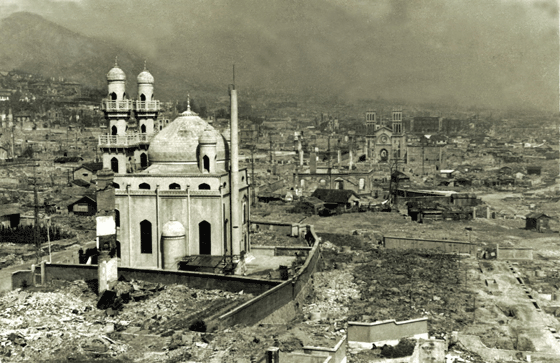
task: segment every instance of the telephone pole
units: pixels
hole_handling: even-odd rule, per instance
[[[11,153],[12,161],[16,160],[15,159],[14,145],[15,143],[15,128],[13,124],[12,125],[12,134]]]
[[[254,187],[256,184],[254,170],[255,159],[254,157],[255,145],[251,145],[251,182],[252,189],[251,187],[252,194],[251,192],[252,200],[252,206],[255,207],[256,203],[256,194],[255,187]]]
[[[39,209],[38,200],[37,181],[36,170],[37,164],[34,164],[34,232],[33,234],[34,238],[34,242],[36,249],[36,263],[39,264],[40,260],[40,254],[41,244],[39,238],[38,232],[39,224]]]

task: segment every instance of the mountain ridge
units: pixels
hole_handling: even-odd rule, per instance
[[[18,12],[0,20],[0,50],[0,69],[9,71],[15,69],[48,77],[61,77],[82,83],[86,86],[98,88],[106,88],[106,74],[113,66],[116,56],[119,64],[127,76],[127,92],[131,97],[136,95],[136,77],[143,69],[146,58],[132,51],[109,41],[83,35],[48,20],[39,15],[28,12]],[[155,77],[156,97],[162,100],[182,99],[188,88],[196,87],[197,85],[182,82],[181,78],[167,71],[158,64],[148,62],[148,69]]]

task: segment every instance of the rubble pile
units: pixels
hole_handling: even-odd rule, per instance
[[[251,231],[251,241],[252,245],[265,246],[300,246],[309,247],[305,239],[300,238],[296,238],[281,234],[274,234],[273,231],[259,230]]]
[[[429,316],[429,335],[436,335],[458,330],[469,322],[473,314],[467,310],[472,306],[470,291],[465,287],[465,274],[460,269],[460,262],[457,256],[440,254],[426,251],[402,251],[373,249],[364,253],[360,262],[352,271],[361,291],[362,300],[352,300],[349,307],[349,315],[351,319],[359,321],[372,321],[392,319],[399,321]]]
[[[173,285],[165,287],[161,285],[133,281],[129,283],[119,282],[115,288],[118,296],[124,297],[125,307],[118,317],[128,322],[129,330],[133,332],[142,331],[149,331],[161,334],[171,330],[190,329],[192,324],[233,306],[238,305],[253,298],[252,294],[234,293],[218,290],[207,290],[193,289],[183,285]],[[125,299],[127,294],[131,296],[130,300]],[[159,294],[154,293],[161,290]],[[145,301],[149,298],[149,303]]]
[[[37,291],[31,292],[19,289],[0,297],[0,361],[5,362],[26,360],[35,361],[45,361],[49,359],[67,359],[100,358],[105,360],[142,357],[149,352],[167,352],[181,347],[191,351],[199,349],[204,357],[210,338],[205,338],[206,334],[189,331],[192,324],[252,298],[252,294],[234,293],[217,290],[192,289],[182,285],[165,286],[141,281],[119,281],[110,294],[103,294],[98,297],[94,292],[97,286],[92,282],[76,281],[72,282],[54,281],[51,285],[41,288],[48,291]],[[104,309],[97,309],[99,304]]]
[[[105,329],[106,324],[94,305],[72,295],[58,292],[38,292],[30,293],[17,289],[0,298],[0,324],[3,328],[0,334],[0,357],[5,361],[18,361],[24,359],[35,361],[41,361],[49,359],[59,354],[65,357],[69,354],[84,354],[88,352],[109,357],[121,354],[127,351],[126,346],[108,337]]]
[[[332,323],[337,322],[343,322],[347,321],[348,315],[348,306],[351,300],[356,299],[360,299],[360,286],[354,283],[354,277],[351,273],[334,270],[335,271],[318,272],[314,274],[313,281],[314,297],[311,303],[302,307],[303,313],[307,315],[309,319],[328,321]]]

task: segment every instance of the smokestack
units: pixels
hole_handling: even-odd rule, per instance
[[[309,163],[310,167],[310,173],[312,174],[316,174],[317,168],[317,158],[315,150],[313,149],[310,154],[310,159]]]
[[[238,153],[238,113],[237,92],[233,83],[230,90],[231,112],[230,111],[231,119],[230,131],[231,133],[231,168],[230,172],[231,200],[231,241],[232,245],[230,250],[233,255],[240,255],[240,216],[241,210],[239,202],[239,176]]]

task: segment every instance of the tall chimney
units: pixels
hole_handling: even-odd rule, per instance
[[[231,164],[230,175],[231,197],[231,253],[234,255],[240,255],[241,250],[240,237],[240,216],[241,210],[239,202],[239,176],[238,153],[238,111],[237,92],[233,83],[230,91],[231,111],[231,123],[230,127],[231,137]]]
[[[317,158],[315,150],[313,149],[310,154],[310,159],[309,163],[310,167],[310,173],[312,174],[316,174],[317,166]]]

